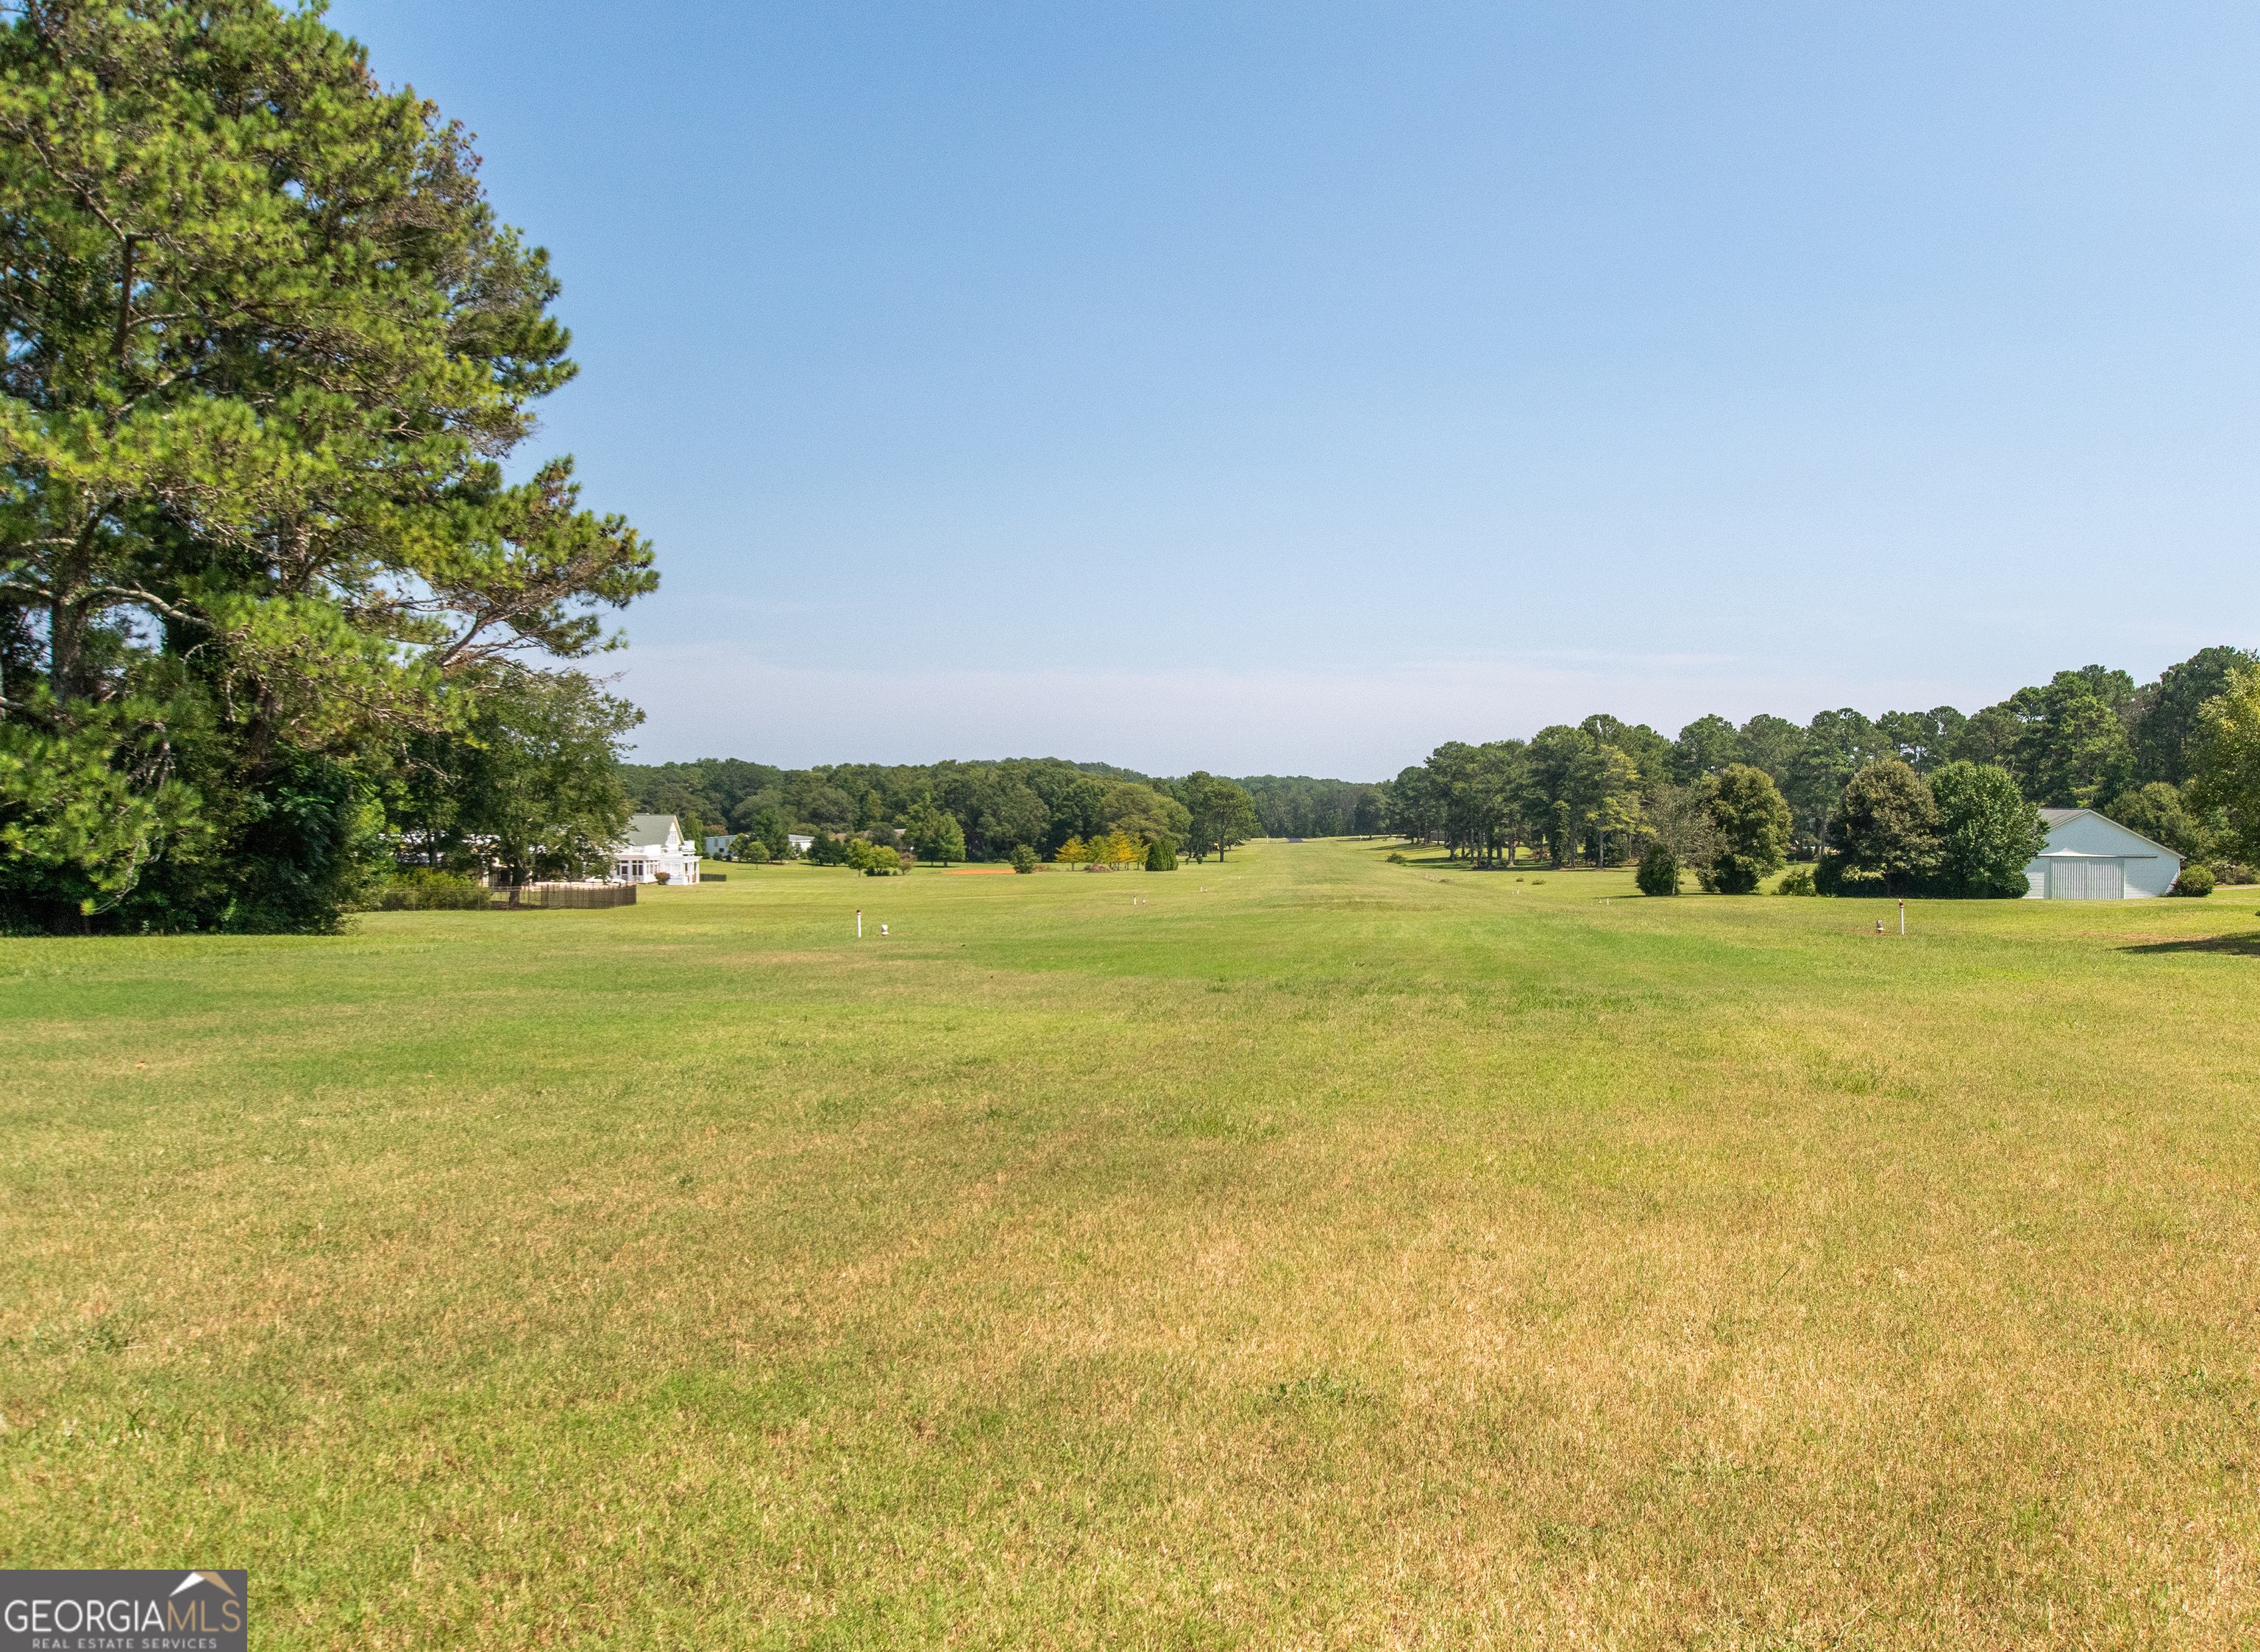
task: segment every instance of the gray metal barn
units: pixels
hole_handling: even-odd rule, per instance
[[[2047,848],[2028,865],[2028,898],[2087,899],[2142,898],[2167,894],[2183,865],[2177,854],[2090,809],[2042,809],[2040,812],[2048,833]]]

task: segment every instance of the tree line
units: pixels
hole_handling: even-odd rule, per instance
[[[1383,829],[1382,792],[1376,784],[1305,776],[1255,776],[1239,778],[1236,783],[1248,794],[1255,808],[1261,837],[1305,838],[1372,835]]]
[[[2196,862],[2260,851],[2228,772],[2238,707],[2260,679],[2260,654],[2225,645],[2203,650],[2147,684],[2100,665],[2064,671],[1968,716],[1951,706],[1869,716],[1849,708],[1825,711],[1801,723],[1763,713],[1741,725],[1708,714],[1670,737],[1603,713],[1541,730],[1528,741],[1448,742],[1378,790],[1377,808],[1390,832],[1482,863],[1513,858],[1525,844],[1558,865],[1649,861],[1660,883],[1666,862],[1717,888],[1741,889],[1793,858],[1814,861],[1820,887],[2006,895],[2024,893],[2023,866],[2039,849],[2037,807],[2091,807]]]
[[[786,859],[794,834],[819,839],[824,856],[849,837],[883,838],[928,860],[1008,861],[1023,847],[1036,860],[1056,860],[1068,844],[1082,846],[1103,841],[1159,845],[1202,861],[1264,833],[1255,800],[1242,784],[1201,771],[1161,779],[1105,764],[1033,758],[912,765],[842,764],[790,770],[740,760],[709,759],[659,765],[621,764],[618,774],[636,810],[676,815],[687,836],[745,839],[741,853],[759,843],[764,858]]]

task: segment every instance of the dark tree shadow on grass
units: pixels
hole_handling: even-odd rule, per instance
[[[2238,934],[2221,935],[2139,944],[2121,948],[2124,952],[2139,955],[2197,953],[2260,957],[2260,931]]]

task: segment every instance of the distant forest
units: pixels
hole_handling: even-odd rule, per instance
[[[1541,730],[1530,739],[1448,743],[1377,790],[1387,830],[1483,861],[1524,843],[1541,844],[1554,861],[1634,858],[1660,838],[1683,863],[1707,858],[1699,847],[1720,781],[1732,772],[1763,776],[1761,791],[1782,808],[1783,847],[1807,859],[1839,847],[1856,783],[1898,794],[1891,807],[1920,817],[1934,806],[1929,780],[1951,768],[1977,772],[1977,780],[2030,807],[2091,807],[2193,860],[2249,850],[2250,833],[2238,824],[2238,781],[2205,770],[2209,714],[2253,691],[2260,654],[2225,645],[2205,649],[2147,683],[2099,664],[2066,670],[1968,716],[1951,706],[1869,716],[1849,707],[1824,711],[1803,723],[1763,713],[1739,726],[1715,713],[1691,722],[1674,737],[1604,714]],[[2213,740],[2216,766],[2235,744]]]
[[[953,816],[962,830],[969,858],[1000,861],[1022,842],[1048,858],[1067,842],[1151,819],[1177,824],[1155,815],[1155,798],[1188,799],[1187,783],[1207,776],[1162,779],[1105,763],[1045,758],[938,762],[931,765],[841,764],[792,770],[742,760],[710,758],[679,763],[619,766],[619,778],[637,812],[675,814],[688,835],[824,832],[839,834],[901,826],[926,809]],[[1253,836],[1312,837],[1370,833],[1384,830],[1379,789],[1371,784],[1301,776],[1262,776],[1236,781],[1253,805]]]
[[[1762,713],[1738,726],[1716,714],[1699,718],[1671,737],[1605,713],[1541,731],[1529,741],[1450,742],[1387,783],[1278,776],[1158,778],[1106,763],[1044,758],[905,765],[841,764],[793,770],[733,758],[619,768],[619,779],[637,811],[676,814],[690,833],[874,833],[946,815],[959,824],[969,859],[1003,859],[1019,843],[1048,858],[1070,840],[1119,830],[1183,838],[1184,803],[1199,823],[1223,819],[1222,839],[1398,834],[1481,855],[1515,840],[1542,841],[1559,860],[1607,854],[1606,837],[1635,854],[1678,805],[1675,792],[1741,764],[1765,772],[1791,809],[1792,842],[1808,855],[1829,842],[1831,818],[1853,776],[1874,762],[1903,763],[1920,777],[1956,761],[2005,771],[2033,805],[2095,806],[2190,856],[2222,852],[2233,833],[2190,791],[2201,708],[2260,657],[2227,645],[2206,649],[2147,683],[2098,664],[2065,671],[1969,716],[1950,706],[1868,715],[1849,707],[1824,711],[1802,722]],[[1205,787],[1246,794],[1204,811]]]

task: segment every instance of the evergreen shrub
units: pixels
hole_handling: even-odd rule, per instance
[[[1017,874],[1033,874],[1038,864],[1038,858],[1033,848],[1026,843],[1013,845],[1008,858],[1013,871]]]
[[[2192,862],[2184,868],[2169,891],[2175,896],[2199,898],[2209,896],[2215,889],[2215,878],[2210,868],[2202,862]]]
[[[1640,861],[1635,875],[1637,885],[1643,894],[1650,896],[1677,896],[1679,892],[1679,866],[1670,847],[1660,842],[1650,844]]]
[[[1832,851],[1823,851],[1813,867],[1812,876],[1816,895],[1827,897],[1881,897],[1886,892],[1884,878],[1855,867],[1845,855]]]

